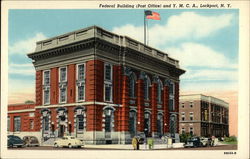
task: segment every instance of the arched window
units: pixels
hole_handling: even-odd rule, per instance
[[[157,91],[157,99],[158,103],[161,103],[162,101],[162,90],[163,88],[161,80],[158,80]]]
[[[136,111],[135,110],[131,110],[129,113],[129,130],[131,137],[134,137],[136,134],[136,117],[137,119]]]
[[[135,97],[135,78],[133,73],[131,73],[131,75],[129,77],[129,97]]]
[[[145,100],[149,100],[149,91],[150,81],[148,77],[149,76],[145,76],[144,81],[144,98]]]
[[[77,115],[76,120],[77,125],[76,123],[77,128],[77,131],[83,131],[84,129],[84,116],[82,115]]]

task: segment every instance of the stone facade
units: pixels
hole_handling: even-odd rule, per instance
[[[36,52],[28,54],[28,57],[32,59],[36,72],[36,103],[32,109],[34,113],[34,131],[40,132],[42,139],[54,137],[60,137],[66,134],[73,135],[84,140],[87,143],[93,144],[120,143],[124,144],[131,142],[131,138],[139,133],[143,133],[149,136],[157,137],[170,134],[174,135],[178,132],[179,90],[179,76],[186,71],[180,69],[177,61],[169,57],[164,53],[127,37],[114,34],[99,27],[94,26],[42,41],[37,42]],[[23,129],[20,131],[29,131],[29,129]],[[13,112],[9,109],[9,115]],[[22,121],[27,119],[21,117]]]
[[[228,110],[229,104],[217,98],[212,97],[198,94],[199,95],[186,95],[180,96],[179,113],[179,133],[183,133],[184,132],[188,133],[192,133],[193,135],[209,137],[213,136],[220,137],[227,136],[229,135],[228,128]]]

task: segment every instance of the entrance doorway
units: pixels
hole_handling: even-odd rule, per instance
[[[144,135],[145,133],[146,137],[149,137],[150,136],[149,131],[150,133],[150,113],[146,112],[144,115]]]
[[[59,125],[59,130],[58,137],[63,137],[64,135],[65,129],[65,125]]]

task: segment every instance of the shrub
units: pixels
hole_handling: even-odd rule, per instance
[[[237,140],[238,139],[234,136],[229,136],[231,137],[225,137],[224,141],[227,142],[236,142]]]
[[[183,133],[181,134],[180,135],[180,142],[188,143],[187,142],[187,140],[193,136],[192,134],[188,133]]]

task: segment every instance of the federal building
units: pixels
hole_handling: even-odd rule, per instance
[[[37,42],[35,52],[29,53],[28,57],[32,59],[36,71],[35,92],[35,104],[8,105],[8,134],[23,136],[28,134],[36,136],[43,142],[66,135],[71,135],[84,140],[85,143],[94,144],[118,143],[123,144],[130,143],[132,137],[141,133],[151,137],[159,137],[166,135],[175,138],[178,133],[179,127],[179,78],[185,71],[180,68],[178,61],[168,56],[168,54],[144,44],[126,36],[117,35],[101,28],[96,25],[86,28],[68,33],[45,40]]]

